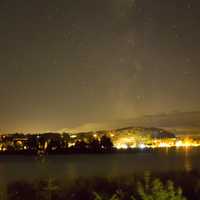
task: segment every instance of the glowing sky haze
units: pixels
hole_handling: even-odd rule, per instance
[[[0,128],[1,132],[18,131],[28,131],[55,130],[87,123],[136,117],[146,114],[168,112],[175,110],[200,110],[200,80],[200,59],[199,55],[200,49],[200,2],[196,0],[89,0],[45,0],[41,1],[33,0],[0,0]]]

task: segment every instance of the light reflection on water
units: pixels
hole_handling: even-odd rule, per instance
[[[192,171],[192,167],[194,167],[192,165],[192,161],[190,157],[190,149],[189,148],[185,148],[185,161],[184,168],[185,166],[185,171],[189,172]]]
[[[43,178],[49,178],[49,177],[69,180],[80,177],[93,177],[97,176],[104,177],[111,177],[127,175],[138,173],[142,173],[147,170],[153,172],[159,172],[178,171],[183,170],[187,171],[196,170],[200,171],[200,148],[180,148],[175,150],[167,149],[163,149],[162,151],[152,152],[129,153],[117,154],[109,154],[99,155],[95,154],[89,155],[62,155],[41,157],[15,156],[0,156],[0,181],[4,183],[17,180],[33,180]]]

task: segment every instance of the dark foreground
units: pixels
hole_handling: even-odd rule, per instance
[[[9,183],[6,185],[1,185],[1,200],[47,200],[51,199],[60,200],[102,200],[100,199],[125,200],[133,199],[140,200],[181,200],[185,199],[192,200],[198,200],[200,196],[200,172],[194,171],[189,172],[172,172],[156,174],[157,173],[151,174],[146,172],[142,175],[125,176],[116,178],[80,178],[69,182],[50,179],[33,181],[34,182],[20,181]]]

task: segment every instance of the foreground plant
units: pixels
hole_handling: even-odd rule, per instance
[[[93,195],[94,193],[95,199],[93,200],[104,200],[104,198],[100,195],[98,193],[94,192]],[[116,194],[112,195],[109,199],[110,200],[120,200],[121,198]]]
[[[129,199],[134,200],[185,200],[187,199],[183,196],[181,188],[177,188],[175,187],[173,182],[171,181],[169,181],[165,184],[162,183],[159,179],[155,179],[151,181],[150,180],[150,174],[146,173],[144,179],[144,183],[140,182],[139,181],[137,190],[135,194],[131,195]],[[114,194],[109,198],[105,198],[101,195],[95,192],[94,195],[94,200],[124,200],[123,196],[122,196],[117,192]]]
[[[168,180],[166,184],[163,184],[159,179],[155,179],[152,181],[150,181],[150,173],[146,172],[144,177],[144,181],[143,185],[140,181],[138,184],[138,193],[141,200],[186,200],[182,193],[182,189],[180,187],[176,188],[175,187],[173,182]]]

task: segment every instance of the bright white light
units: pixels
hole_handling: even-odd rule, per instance
[[[126,144],[117,144],[115,147],[118,149],[128,149],[128,145]]]
[[[112,137],[114,137],[114,134],[109,135]]]
[[[177,141],[176,143],[176,147],[179,147],[183,146],[183,142],[181,141]]]
[[[141,144],[140,143],[139,148],[144,149],[146,147],[145,144]]]
[[[165,143],[161,143],[160,142],[159,147],[170,147],[170,144]]]
[[[68,147],[71,147],[75,145],[75,143],[68,143]]]
[[[78,136],[76,135],[71,135],[70,137],[72,138],[76,138]]]

